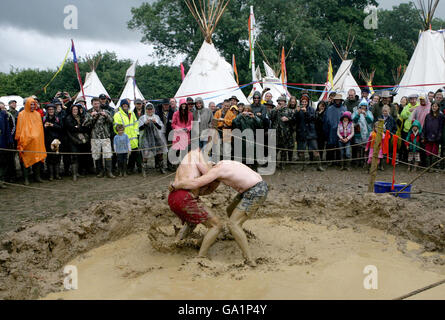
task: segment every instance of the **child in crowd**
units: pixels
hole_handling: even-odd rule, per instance
[[[117,154],[117,160],[119,173],[119,177],[127,177],[127,165],[128,157],[132,150],[130,142],[128,135],[124,133],[125,129],[124,125],[119,124],[115,127],[118,133],[114,138],[114,149]]]
[[[377,128],[378,122],[377,122],[375,123],[374,124],[374,128],[372,132],[369,137],[366,147],[365,151],[366,153],[369,149],[368,162],[368,166],[369,164],[368,171],[369,171],[372,162],[374,151],[375,146],[375,142],[377,135]],[[384,162],[379,159],[383,159],[383,142],[385,138],[385,133],[382,133],[382,140],[378,146],[379,150],[378,158],[379,170],[384,171],[383,163]]]
[[[420,151],[419,146],[420,148],[421,132],[421,125],[419,121],[415,120],[412,125],[410,130],[408,133],[407,139],[410,143],[406,142],[405,143],[409,151],[408,156],[408,164],[409,162],[411,164],[414,160],[414,166],[413,170],[411,165],[408,166],[408,171],[412,171],[415,172],[417,167],[420,163]]]
[[[341,117],[338,125],[337,134],[339,138],[339,146],[341,154],[341,170],[345,170],[349,171],[350,169],[352,152],[351,147],[351,140],[354,136],[354,128],[350,111],[345,111]],[[345,165],[345,156],[346,155],[347,162]]]
[[[439,148],[442,138],[443,129],[444,123],[444,115],[440,112],[440,108],[437,103],[433,103],[430,113],[426,116],[424,126],[422,132],[422,141],[425,146],[427,153],[427,167],[431,166],[435,162],[432,156],[438,156],[439,152]]]
[[[359,145],[356,146],[357,153],[356,151],[357,158],[365,158],[365,144],[367,143],[369,136],[372,131],[372,126],[374,119],[371,111],[368,110],[368,102],[364,98],[358,107],[354,108],[353,116],[352,116],[354,124],[355,139],[355,143]],[[358,163],[363,163],[363,167],[367,166],[365,160],[358,160]]]

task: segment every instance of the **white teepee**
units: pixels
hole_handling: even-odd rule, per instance
[[[235,95],[242,103],[248,104],[247,100],[245,96],[234,79],[232,66],[218,53],[211,39],[214,30],[230,0],[198,0],[202,3],[195,4],[195,0],[186,0],[186,3],[192,14],[198,23],[201,30],[204,34],[205,40],[175,96],[176,99],[181,99],[190,96],[194,98],[198,96],[202,97],[206,105],[211,101],[218,103]],[[201,8],[204,10],[199,10],[195,8]]]
[[[394,100],[399,103],[403,96],[408,96],[411,94],[426,94],[430,91],[436,92],[440,88],[444,87],[445,81],[445,30],[441,30],[435,31],[431,30],[431,24],[440,0],[418,0],[418,9],[424,32],[420,34],[418,43],[409,64],[399,85],[396,89],[397,95]]]
[[[124,89],[117,103],[119,106],[122,99],[128,99],[130,102],[130,110],[134,110],[135,107],[134,102],[137,98],[138,99],[144,100],[145,99],[138,87],[136,83],[135,76],[135,71],[137,62],[133,63],[127,71],[126,76],[126,84]]]
[[[348,36],[346,47],[345,49],[341,48],[341,50],[335,45],[333,41],[329,38],[333,46],[342,60],[342,62],[335,76],[334,77],[332,86],[328,81],[326,86],[319,99],[320,102],[325,97],[326,93],[335,92],[342,95],[345,100],[348,95],[348,91],[353,88],[356,92],[356,95],[361,96],[361,90],[358,84],[353,76],[351,72],[351,68],[353,64],[353,60],[347,58],[350,50],[354,41],[354,36],[351,40],[351,33]]]
[[[83,84],[85,97],[87,108],[88,110],[92,108],[91,101],[92,97],[99,97],[100,94],[104,94],[110,97],[108,93],[103,85],[100,80],[97,74],[93,69],[92,71],[86,74],[84,85]],[[80,91],[77,97],[82,99],[83,95],[82,91]],[[110,106],[114,108],[115,108],[115,104],[112,102],[110,102]]]
[[[263,88],[269,88],[272,95],[272,101],[276,104],[277,104],[277,100],[280,96],[285,95],[289,99],[290,95],[287,89],[282,83],[281,79],[278,78],[273,70],[267,63],[263,61],[265,72],[265,76],[262,78]]]

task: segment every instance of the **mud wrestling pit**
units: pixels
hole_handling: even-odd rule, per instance
[[[145,180],[136,176],[132,184],[88,178],[80,181],[78,195],[60,211],[55,210],[57,204],[66,199],[65,190],[73,190],[73,185],[68,182],[54,182],[51,188],[60,190],[59,194],[32,191],[52,199],[53,208],[42,208],[25,193],[19,194],[11,188],[4,192],[6,209],[11,205],[11,211],[3,211],[0,259],[0,299],[166,299],[290,299],[392,299],[441,280],[445,278],[445,206],[442,199],[433,195],[413,195],[411,199],[400,199],[387,194],[366,194],[367,174],[359,170],[344,173],[346,183],[338,183],[338,171],[329,169],[325,172],[278,171],[274,176],[264,177],[270,188],[267,201],[254,217],[246,222],[244,226],[257,267],[253,268],[244,264],[241,252],[226,226],[225,208],[235,194],[231,189],[221,185],[213,195],[202,197],[205,204],[222,219],[225,226],[209,253],[209,259],[197,258],[200,242],[206,231],[205,227],[199,226],[190,237],[180,243],[175,243],[175,235],[182,223],[170,210],[167,202],[168,184],[173,177],[152,176]],[[119,186],[126,191],[119,197],[98,197],[80,198],[81,191],[93,187],[112,190]],[[419,179],[413,189],[425,188],[431,190],[443,189],[443,174],[430,174]],[[77,273],[77,290],[65,290],[65,266],[75,266]],[[442,285],[416,295],[411,299],[444,299],[445,287]],[[364,282],[374,265],[378,274],[377,289],[365,288]],[[156,188],[146,192],[136,192],[131,186],[143,181],[156,181]],[[12,210],[12,204],[19,202],[23,207],[35,206],[25,219]],[[18,228],[5,227],[5,215],[14,220]],[[407,173],[398,178],[408,180],[411,176]],[[379,173],[385,178],[390,173]],[[81,205],[75,202],[82,198]]]

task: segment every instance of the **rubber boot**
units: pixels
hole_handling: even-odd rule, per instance
[[[95,160],[96,172],[97,173],[96,177],[99,178],[103,178],[104,176],[104,172],[103,168],[102,159],[98,159],[100,160]]]
[[[432,160],[432,156],[427,156],[427,167],[430,169],[428,169],[428,173],[432,173],[433,172],[432,168],[429,168],[432,164],[433,164]]]
[[[54,165],[48,165],[49,175],[49,181],[53,181],[54,179]]]
[[[412,170],[412,172],[416,172],[417,170],[417,168],[420,164],[420,162],[415,162],[415,164],[413,165],[415,165]]]
[[[340,170],[341,171],[345,170],[345,161],[341,161],[341,165]]]
[[[348,160],[346,163],[345,170],[347,171],[351,171],[351,167],[352,163],[351,165],[351,160]]]
[[[124,162],[123,165],[123,170],[122,168],[123,173],[123,177],[127,177],[128,176],[127,173],[127,162]]]
[[[59,163],[55,165],[54,164],[54,169],[55,179],[58,180],[62,180],[61,176],[60,175],[60,163]]]
[[[29,170],[31,169],[23,167],[22,173],[23,175],[24,181],[24,185],[28,186],[30,185],[29,180]]]
[[[380,171],[384,171],[385,170],[384,167],[383,159],[382,158],[378,166]]]
[[[77,182],[78,178],[78,165],[77,163],[73,163],[72,166],[72,176],[73,182]]]
[[[285,168],[285,167],[287,160],[286,153],[285,151],[281,151],[280,158],[280,163],[278,167],[282,170],[286,169]]]
[[[299,160],[302,161],[302,166],[301,171],[303,172],[305,171],[306,161],[305,154],[300,154],[299,156]]]
[[[34,180],[39,183],[43,183],[44,182],[41,178],[41,164],[39,163],[35,163],[37,164],[33,165],[34,176]]]
[[[317,163],[317,171],[322,172],[326,171],[325,170],[322,166],[320,156],[319,156],[315,158],[315,160]]]
[[[442,159],[443,158],[445,157],[445,145],[442,145],[441,147],[441,151],[440,155]],[[445,160],[442,160],[440,163],[440,169],[445,170]]]
[[[146,174],[147,164],[145,161],[142,163],[142,175],[145,179],[146,178]]]
[[[108,178],[114,179],[117,178],[113,175],[112,170],[112,160],[110,159],[106,159],[105,162],[106,173]]]

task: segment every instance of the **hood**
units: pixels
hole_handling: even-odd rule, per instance
[[[259,91],[255,91],[253,95],[253,98],[258,97],[261,99],[261,93]]]
[[[348,121],[352,121],[352,117],[350,112],[348,111],[347,111],[343,113],[340,119],[340,121],[343,121],[343,118],[346,117],[350,120]]]
[[[422,130],[422,128],[421,123],[417,120],[415,120],[412,125],[411,128],[415,126],[417,126],[419,130],[419,134],[421,134]],[[412,132],[412,129],[410,129],[410,132]]]
[[[27,98],[26,101],[24,108],[25,111],[27,112],[31,112],[31,105],[32,103],[36,103],[35,98],[34,100],[31,96],[30,98]]]

